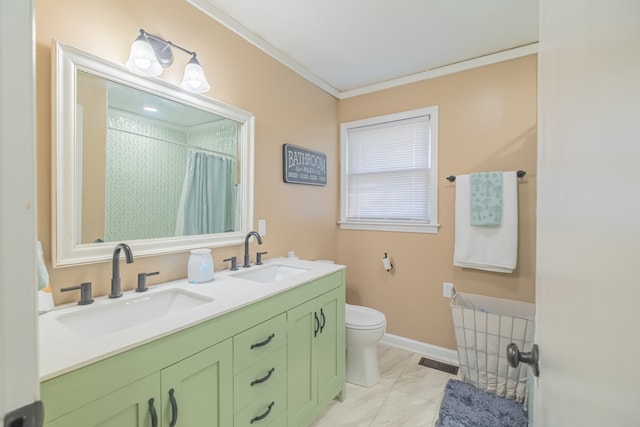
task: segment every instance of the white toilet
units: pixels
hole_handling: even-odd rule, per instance
[[[346,304],[345,309],[346,343],[346,381],[359,386],[370,387],[378,383],[380,377],[377,352],[377,344],[385,333],[386,325],[386,319],[383,313],[371,308],[361,306]]]

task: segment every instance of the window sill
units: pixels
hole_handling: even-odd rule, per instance
[[[417,233],[434,234],[438,234],[439,224],[420,224],[422,225],[411,224],[383,223],[343,222],[339,221],[338,224],[340,229],[378,231],[401,232]]]

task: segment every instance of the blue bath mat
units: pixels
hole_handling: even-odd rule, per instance
[[[527,427],[528,418],[523,406],[515,401],[500,397],[479,389],[472,385],[455,380],[449,380],[446,386],[444,395],[435,427]]]

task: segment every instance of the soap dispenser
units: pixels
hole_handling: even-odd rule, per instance
[[[189,283],[204,283],[213,280],[214,264],[210,249],[193,249],[188,262],[188,279]]]

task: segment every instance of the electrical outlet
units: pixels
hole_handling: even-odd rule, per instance
[[[452,298],[454,293],[454,285],[451,283],[447,282],[443,282],[443,297]]]
[[[258,232],[261,236],[265,236],[267,234],[266,225],[266,220],[264,219],[259,219],[258,222]]]

